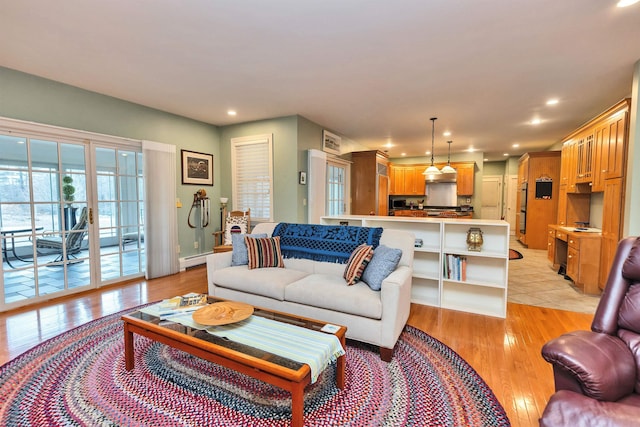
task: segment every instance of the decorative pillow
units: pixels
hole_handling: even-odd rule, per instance
[[[343,276],[349,286],[355,284],[361,279],[362,274],[373,255],[373,248],[369,245],[364,244],[357,247],[351,254],[345,268]]]
[[[248,218],[245,214],[245,216],[227,216],[225,220],[225,232],[224,245],[232,245],[232,235],[237,234],[242,234],[247,233],[248,223]]]
[[[244,237],[265,238],[269,236],[265,233],[260,233],[256,234],[232,234],[232,256],[231,265],[233,266],[248,265],[248,257],[247,248]]]
[[[362,275],[362,279],[372,290],[377,291],[381,290],[383,280],[395,270],[402,256],[402,249],[391,248],[384,245],[380,245],[374,250],[372,259],[366,267]]]
[[[247,247],[248,261],[248,268],[251,269],[269,267],[275,267],[284,268],[284,264],[281,252],[279,236],[270,238],[255,238],[245,236],[245,243]]]

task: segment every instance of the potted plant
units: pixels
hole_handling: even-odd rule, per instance
[[[74,195],[75,193],[75,188],[72,184],[74,179],[69,175],[63,177],[62,181],[63,181],[62,191],[64,200],[70,207],[75,199]]]
[[[74,179],[68,175],[62,178],[63,185],[62,188],[62,193],[63,199],[66,204],[64,211],[64,217],[65,229],[69,230],[75,226],[76,222],[76,212],[77,208],[72,206],[72,204],[75,199],[74,195],[75,193],[75,188],[72,184]]]

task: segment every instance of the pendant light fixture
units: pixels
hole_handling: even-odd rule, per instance
[[[434,149],[435,127],[435,122],[437,119],[437,117],[433,117],[429,119],[432,121],[432,138],[431,161],[431,165],[424,170],[423,175],[437,175],[441,174],[441,172],[434,164]]]
[[[448,158],[447,165],[442,168],[441,173],[446,174],[453,174],[457,173],[455,169],[451,167],[450,158],[450,149],[452,142],[453,141],[447,141],[448,147]]]

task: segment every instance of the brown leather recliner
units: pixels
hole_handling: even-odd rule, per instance
[[[543,358],[552,364],[556,391],[549,401],[540,420],[540,426],[640,426],[640,237],[628,237],[619,243],[606,286],[594,316],[590,331],[578,331],[565,334],[546,343],[541,350]]]

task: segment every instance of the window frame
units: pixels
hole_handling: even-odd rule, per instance
[[[232,195],[232,209],[246,211],[249,207],[251,210],[251,218],[252,222],[274,222],[273,189],[273,134],[258,135],[243,137],[231,138]],[[254,190],[253,192],[243,192],[240,188],[242,184],[241,179],[242,174],[240,168],[247,165],[238,165],[241,160],[238,151],[243,148],[246,152],[242,155],[255,161],[254,166],[264,166],[266,163],[266,167],[258,171],[263,176],[268,176],[267,180],[261,180],[256,177],[253,181],[255,185],[260,183],[268,185],[268,191],[262,194],[268,194],[268,201],[260,200],[260,206],[256,206],[249,202],[244,201],[251,198],[260,198],[260,193]],[[268,217],[263,215],[264,210],[268,210]],[[265,147],[267,159],[264,159],[264,155]],[[247,182],[251,185],[251,179]],[[254,154],[250,154],[252,149]]]

